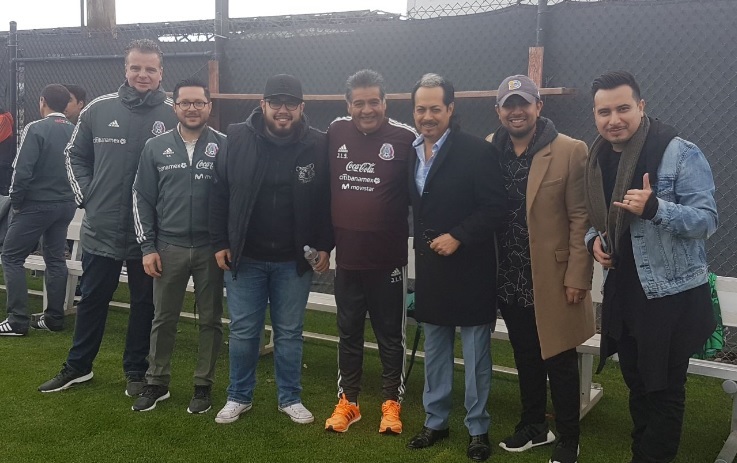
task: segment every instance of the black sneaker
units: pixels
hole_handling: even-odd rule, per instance
[[[557,442],[550,459],[548,463],[577,463],[577,459],[580,449],[577,441],[569,441],[561,439]]]
[[[92,371],[86,374],[79,373],[69,367],[64,363],[60,372],[55,377],[39,386],[38,389],[41,392],[58,392],[69,388],[76,384],[82,383],[90,380],[94,377]]]
[[[158,402],[168,399],[170,396],[167,386],[155,385],[146,385],[142,393],[135,401],[131,409],[134,411],[148,411],[153,410]]]
[[[188,413],[193,414],[197,414],[204,413],[210,410],[212,404],[211,397],[211,386],[195,386],[194,394],[187,409]]]
[[[59,327],[47,324],[46,320],[44,315],[42,315],[36,320],[31,320],[30,327],[36,330],[42,330],[54,332],[62,331],[64,326],[59,326]]]
[[[125,395],[132,398],[141,396],[146,386],[146,383],[144,378],[140,376],[127,376],[127,382],[125,391]]]
[[[537,424],[526,424],[520,423],[516,426],[514,434],[501,441],[499,446],[505,450],[512,452],[522,452],[537,446],[544,445],[554,442],[555,436],[549,429],[548,425],[546,422]]]
[[[24,336],[27,334],[27,330],[25,331],[21,331],[12,327],[8,319],[4,319],[0,324],[0,336]]]

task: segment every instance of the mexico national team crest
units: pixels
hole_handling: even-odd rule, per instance
[[[152,133],[156,136],[163,134],[166,130],[165,124],[163,122],[159,121],[155,121],[152,128]]]
[[[313,162],[303,167],[299,166],[295,167],[298,174],[298,178],[301,183],[309,183],[314,179],[315,175],[315,167]]]
[[[390,160],[394,159],[394,149],[392,145],[388,143],[384,143],[381,147],[379,153],[379,157],[383,160]]]
[[[209,157],[215,157],[219,149],[218,145],[215,143],[210,143],[209,142],[205,148],[205,155]]]

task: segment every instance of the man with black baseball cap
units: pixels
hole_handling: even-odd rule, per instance
[[[280,74],[268,79],[262,101],[245,122],[231,125],[227,131],[229,149],[215,157],[215,169],[210,199],[210,235],[219,267],[225,270],[228,309],[231,321],[229,342],[230,376],[227,402],[214,419],[218,423],[232,423],[252,407],[256,369],[268,301],[274,338],[274,367],[278,396],[278,409],[299,424],[313,423],[315,417],[301,402],[302,333],[304,314],[314,271],[322,272],[328,269],[332,239],[326,135],[310,127],[305,115],[301,82],[292,75]],[[319,251],[319,262],[312,267],[302,254],[306,245]]]
[[[579,377],[576,347],[594,334],[594,319],[590,294],[593,262],[584,244],[588,224],[583,186],[587,152],[585,143],[558,133],[552,121],[540,115],[543,105],[537,85],[527,76],[516,75],[505,78],[498,90],[496,110],[502,126],[487,139],[502,153],[501,164],[507,196],[507,217],[499,235],[498,304],[507,326],[518,371],[522,408],[521,418],[513,433],[498,445],[509,452],[521,452],[536,446],[552,443],[555,438],[546,421],[547,386],[548,377],[555,414],[555,423],[559,438],[548,463],[573,463],[577,461],[579,438]]]

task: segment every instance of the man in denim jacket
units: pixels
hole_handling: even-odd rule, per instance
[[[618,71],[604,74],[595,79],[592,85],[595,121],[599,135],[590,150],[585,178],[587,207],[592,227],[586,237],[587,247],[606,272],[603,293],[601,360],[618,351],[623,377],[630,391],[629,404],[633,422],[632,463],[671,462],[676,458],[681,432],[685,405],[685,384],[689,358],[704,342],[715,327],[711,306],[704,240],[715,232],[718,222],[714,193],[715,188],[709,164],[697,146],[678,137],[676,129],[646,115],[638,84],[630,73]]]

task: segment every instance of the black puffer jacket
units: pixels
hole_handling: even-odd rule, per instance
[[[232,259],[230,267],[234,276],[243,251],[253,208],[263,180],[267,162],[266,138],[264,132],[263,112],[257,107],[245,122],[229,126],[227,131],[228,149],[215,159],[215,169],[210,199],[210,237],[215,252],[230,248]],[[326,135],[309,126],[305,116],[300,125],[300,131],[294,143],[294,149],[298,151],[293,172],[294,239],[297,270],[300,276],[310,268],[302,254],[303,247],[308,244],[320,251],[330,252],[332,245],[332,228],[330,220],[330,200]]]

